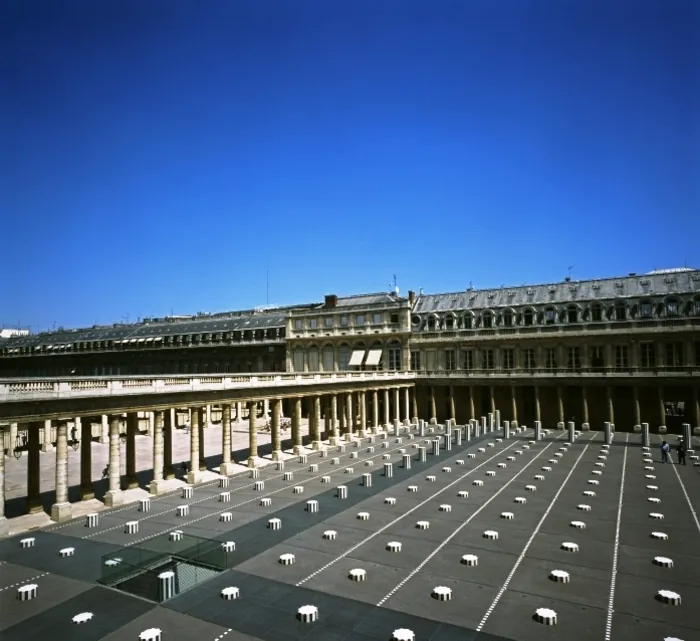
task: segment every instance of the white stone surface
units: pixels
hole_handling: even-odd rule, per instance
[[[469,566],[478,566],[478,556],[473,554],[462,555],[461,564]]]
[[[83,612],[72,617],[72,622],[75,624],[80,624],[85,623],[89,621],[94,617],[93,613],[89,612]]]
[[[560,570],[552,570],[549,574],[550,579],[555,582],[566,583],[570,583],[570,575],[568,572]]]

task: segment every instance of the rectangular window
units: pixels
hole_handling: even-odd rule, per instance
[[[312,319],[309,319],[309,325],[310,329],[314,329],[314,330],[318,328],[318,319],[314,318],[310,318]]]
[[[343,316],[340,317],[340,326],[343,327],[348,327],[349,321],[348,316],[343,315]]]
[[[486,370],[490,370],[494,368],[493,349],[482,349],[482,369]]]
[[[546,368],[549,370],[555,370],[557,367],[557,348],[546,348]]]
[[[671,367],[680,367],[684,365],[683,352],[683,343],[679,342],[666,343],[666,366]]]
[[[444,351],[445,359],[445,369],[449,371],[455,370],[457,369],[456,364],[455,350],[449,349]]]
[[[547,309],[545,312],[545,323],[548,324],[554,324],[556,320],[556,313],[554,309]]]
[[[350,350],[348,346],[341,346],[338,351],[338,361],[339,371],[347,371],[349,366]]]
[[[319,354],[318,350],[314,348],[309,350],[307,354],[308,366],[308,371],[313,372],[319,372]]]
[[[515,357],[513,348],[502,348],[501,351],[501,359],[502,369],[509,370],[513,369],[514,365]]]
[[[648,319],[652,317],[652,306],[650,302],[641,302],[639,310],[640,314],[640,318]]]
[[[580,347],[569,347],[567,351],[567,369],[571,371],[575,371],[581,369],[580,354]]]
[[[639,347],[640,349],[640,363],[642,368],[656,368],[656,343],[640,343]]]
[[[589,346],[590,361],[590,365],[593,370],[601,370],[605,367],[604,352],[603,346]]]
[[[591,312],[591,316],[592,322],[601,322],[602,320],[602,308],[597,304],[592,307]]]
[[[401,370],[401,351],[402,351],[400,347],[392,347],[388,349],[389,366],[389,370]]]
[[[399,322],[399,315],[397,314],[391,314],[391,321],[390,319],[391,324],[398,324]]]
[[[301,319],[295,319],[295,329],[297,330],[301,330],[303,327],[303,320]]]
[[[462,370],[473,370],[475,361],[474,356],[474,349],[467,349],[462,351]]]
[[[365,318],[364,315],[356,315],[355,320],[355,326],[364,326],[365,322]]]
[[[437,354],[436,350],[427,350],[426,355],[426,369],[429,371],[436,371],[436,354]]]
[[[293,370],[298,373],[304,371],[304,354],[302,350],[295,350],[293,354]]]
[[[532,348],[527,348],[523,350],[523,360],[524,368],[529,371],[536,369],[535,350]]]
[[[323,367],[324,371],[328,372],[332,372],[334,369],[334,351],[332,347],[325,347],[323,350]]]
[[[666,304],[666,317],[678,317],[678,305],[677,301],[673,300],[669,300]]]
[[[372,321],[373,325],[381,325],[382,321],[382,316],[380,313],[376,313],[372,315],[374,316]]]
[[[627,369],[629,365],[628,358],[628,345],[615,345],[615,363],[616,369]]]
[[[512,312],[505,312],[503,315],[503,325],[506,327],[512,327],[513,325],[513,316]]]
[[[333,317],[325,317],[324,320],[324,324],[326,328],[332,328],[333,326]]]
[[[411,371],[420,371],[421,367],[421,351],[411,351]]]

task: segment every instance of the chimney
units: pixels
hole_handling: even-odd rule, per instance
[[[409,303],[411,307],[414,305],[415,299],[415,293],[413,290],[409,290],[408,295]]]
[[[333,294],[329,295],[325,295],[325,307],[328,308],[336,308],[338,299],[337,295],[331,295]]]

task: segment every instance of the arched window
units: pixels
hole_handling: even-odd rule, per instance
[[[639,306],[639,317],[643,319],[648,319],[652,318],[653,314],[653,310],[651,301],[646,300],[642,300]]]
[[[434,316],[429,316],[427,319],[427,327],[428,331],[434,331],[435,329],[436,324],[436,320]]]
[[[463,328],[466,329],[472,329],[473,327],[473,317],[471,313],[468,313],[463,316]]]
[[[502,319],[502,323],[504,327],[512,327],[514,323],[514,315],[511,310],[507,310],[503,312]]]
[[[577,323],[579,319],[578,316],[578,308],[574,305],[569,305],[567,308],[567,323]]]
[[[532,310],[530,309],[526,309],[523,313],[523,324],[526,326],[532,326],[534,323],[534,315]]]
[[[627,311],[625,303],[621,301],[615,302],[614,311],[614,316],[615,320],[619,321],[623,321],[627,319]]]
[[[491,328],[492,328],[493,324],[493,317],[492,313],[487,311],[482,314],[482,327],[486,329]]]
[[[596,303],[591,306],[591,318],[592,322],[602,322],[602,308],[600,304]]]
[[[307,353],[308,369],[309,372],[319,372],[319,352],[317,347],[310,347]]]
[[[334,351],[332,346],[327,346],[323,348],[323,371],[330,372],[334,371]]]
[[[350,350],[348,345],[340,345],[338,352],[338,367],[339,371],[347,371],[349,366]]]
[[[679,316],[679,305],[677,299],[668,299],[665,304],[665,311],[666,317],[672,318]]]
[[[298,373],[304,371],[304,353],[302,349],[298,348],[293,351],[293,371]]]
[[[455,325],[455,320],[453,315],[451,314],[447,314],[444,319],[444,329],[447,330],[453,330]]]
[[[544,317],[545,324],[554,324],[556,321],[556,310],[552,307],[545,308]]]
[[[696,316],[700,316],[700,296],[696,296],[693,301],[692,314]]]

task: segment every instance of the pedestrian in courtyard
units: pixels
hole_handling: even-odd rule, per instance
[[[106,465],[103,470],[102,473],[102,479],[105,479],[109,477],[109,465]]]
[[[186,462],[184,460],[182,463],[183,477],[187,477],[186,476],[188,472],[188,467]]]
[[[664,440],[662,443],[660,448],[661,452],[661,463],[665,463],[669,462],[668,453],[669,455],[670,447],[666,441]]]
[[[678,464],[686,465],[686,447],[685,443],[683,439],[681,439],[678,444],[677,448]]]

